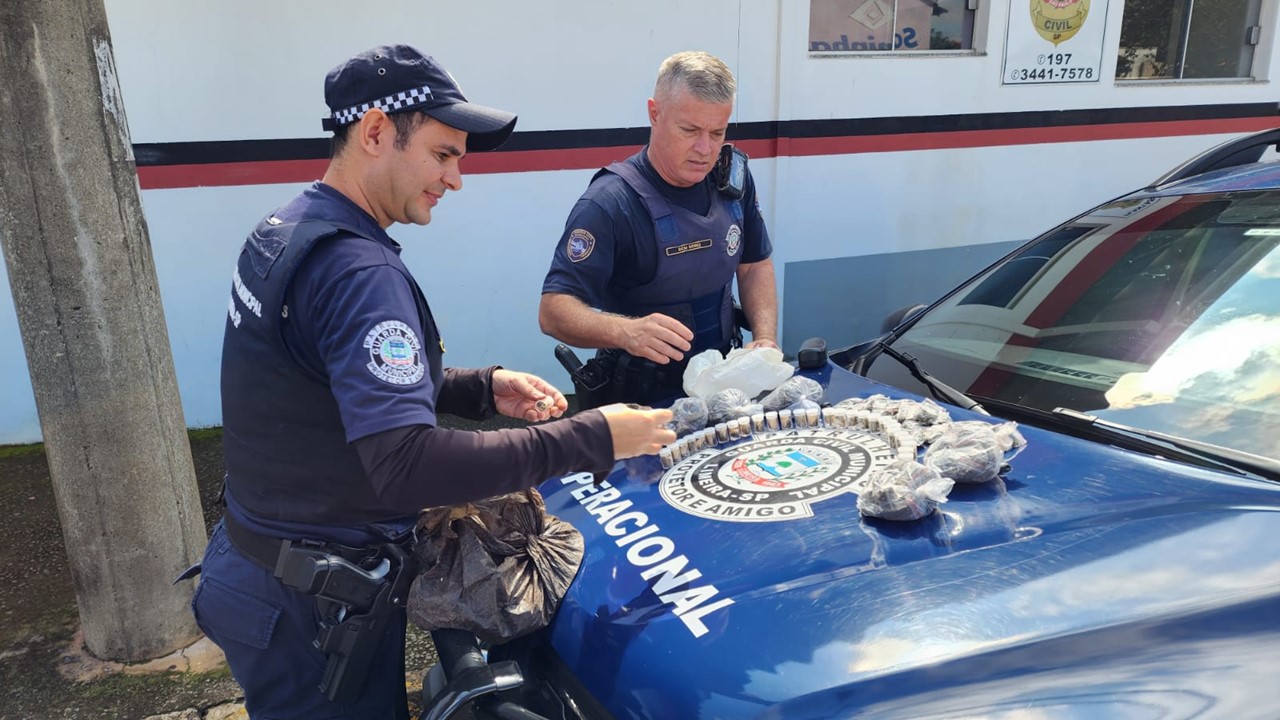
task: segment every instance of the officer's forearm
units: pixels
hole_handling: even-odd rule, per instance
[[[397,428],[356,440],[354,445],[375,491],[386,506],[403,512],[424,508],[459,504],[522,490],[550,478],[572,472],[605,472],[613,466],[612,435],[602,413],[587,410],[565,419],[530,427],[481,432],[453,430],[420,425]]]
[[[583,348],[616,348],[625,345],[624,323],[632,319],[622,316],[598,311],[588,306],[578,298],[565,294],[547,293],[542,296],[539,312],[540,327],[544,333],[572,346]]]
[[[741,265],[738,271],[738,281],[740,297],[743,308],[752,329],[752,340],[768,339],[777,342],[777,305],[776,284],[772,259],[767,259],[759,262]]]
[[[485,368],[476,369],[444,368],[444,382],[436,402],[436,412],[446,413],[471,420],[487,420],[496,414],[493,405],[492,376],[498,365]]]

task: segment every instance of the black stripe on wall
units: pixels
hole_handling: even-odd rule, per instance
[[[770,140],[782,138],[805,138],[909,134],[1115,124],[1280,116],[1280,107],[1275,103],[1146,107],[842,119],[733,123],[728,134],[734,140]],[[329,138],[142,143],[133,145],[137,166],[149,166],[324,159],[329,155]],[[647,127],[517,132],[498,152],[557,150],[641,145],[648,141]]]

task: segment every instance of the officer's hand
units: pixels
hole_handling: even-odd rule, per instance
[[[668,409],[657,409],[643,408],[622,404],[613,404],[598,408],[608,422],[613,442],[615,461],[640,455],[655,454],[664,446],[675,441],[677,435],[665,425],[672,420],[672,412]]]
[[[767,348],[780,349],[775,340],[767,338],[762,338],[760,339],[754,339],[746,345],[744,349],[761,348]]]
[[[510,417],[533,421],[541,421],[560,416],[567,410],[567,402],[563,394],[553,386],[535,375],[503,369],[497,369],[492,376],[492,388],[495,407],[500,414]]]
[[[659,364],[666,364],[672,361],[679,361],[690,348],[693,337],[692,331],[678,320],[659,313],[654,313],[644,317],[630,319],[624,324],[625,341],[622,348],[632,355],[645,358]]]

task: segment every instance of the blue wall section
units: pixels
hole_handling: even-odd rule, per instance
[[[783,350],[793,355],[805,339],[816,336],[825,337],[829,348],[835,349],[869,339],[879,334],[882,320],[892,311],[908,305],[931,302],[1021,244],[1015,241],[970,246],[786,263],[784,271]]]
[[[0,445],[33,442],[41,439],[33,391],[29,377],[29,372],[18,326],[17,317],[3,257],[0,257]]]

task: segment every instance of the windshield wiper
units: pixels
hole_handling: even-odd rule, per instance
[[[1051,411],[1054,416],[1065,419],[1069,423],[1085,427],[1096,433],[1113,439],[1124,438],[1135,444],[1148,444],[1148,452],[1193,463],[1208,465],[1240,474],[1245,474],[1280,479],[1280,463],[1267,458],[1236,450],[1186,438],[1177,437],[1155,431],[1136,428],[1102,419],[1095,416],[1068,408],[1059,407]]]
[[[1241,476],[1249,476],[1280,480],[1280,463],[1270,459],[1219,446],[1115,423],[1073,409],[1059,408],[1049,411],[995,398],[981,397],[982,401],[994,407],[1003,414],[1019,417],[1032,423],[1067,429],[1094,439],[1104,440],[1116,446],[1197,466],[1220,470]]]
[[[975,400],[962,392],[948,385],[930,374],[921,367],[917,359],[912,355],[895,350],[887,342],[880,341],[876,343],[880,351],[894,359],[906,367],[914,377],[927,387],[933,394],[937,398],[963,408],[986,415],[991,414]]]

